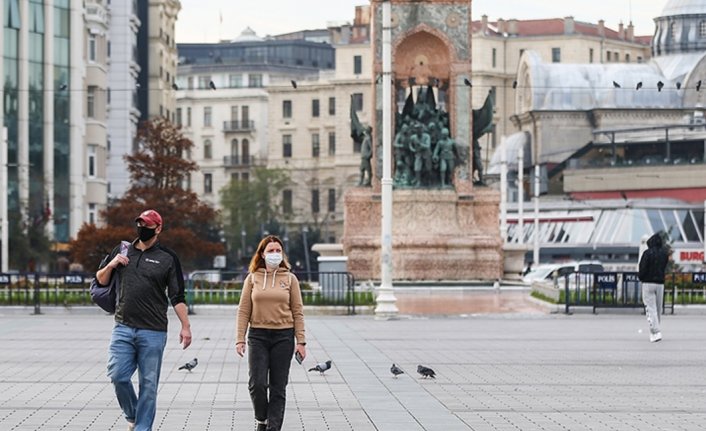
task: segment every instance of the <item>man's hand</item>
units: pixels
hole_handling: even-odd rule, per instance
[[[182,326],[182,328],[180,332],[179,339],[180,344],[182,344],[183,348],[184,349],[188,348],[191,343],[192,339],[191,331],[189,326]]]
[[[129,258],[120,254],[117,254],[111,261],[107,266],[114,269],[118,268],[120,265],[127,266],[129,262]]]

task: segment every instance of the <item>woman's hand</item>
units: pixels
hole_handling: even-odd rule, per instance
[[[242,342],[236,344],[236,353],[241,357],[243,357],[246,349],[246,343]]]
[[[295,348],[295,352],[299,352],[303,361],[306,357],[306,346],[302,344],[297,344]]]

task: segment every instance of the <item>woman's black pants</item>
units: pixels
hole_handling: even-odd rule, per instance
[[[250,328],[248,333],[249,371],[249,390],[254,409],[255,419],[259,421],[267,421],[267,431],[279,431],[282,426],[286,401],[286,389],[292,356],[294,351],[294,329],[272,329]]]

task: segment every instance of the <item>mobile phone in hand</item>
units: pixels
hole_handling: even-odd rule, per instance
[[[300,364],[302,364],[303,360],[303,358],[299,351],[296,351],[295,354],[295,360]]]
[[[124,256],[127,256],[129,247],[130,246],[130,242],[126,241],[121,241],[120,250],[120,254]]]

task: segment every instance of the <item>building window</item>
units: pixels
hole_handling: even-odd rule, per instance
[[[560,63],[561,61],[561,49],[559,48],[552,48],[552,62],[555,63]]]
[[[283,158],[291,158],[292,156],[292,136],[287,134],[282,136],[283,152]]]
[[[606,51],[606,62],[611,62],[611,53],[610,51]]]
[[[186,126],[189,127],[191,126],[191,107],[187,107],[187,111]]]
[[[329,156],[334,156],[336,151],[336,135],[334,131],[328,133],[328,152]]]
[[[320,116],[320,106],[319,99],[313,99],[312,102],[312,117],[316,118]]]
[[[354,93],[353,95],[352,102],[356,111],[362,111],[363,109],[363,94],[361,93]]]
[[[187,80],[187,87],[190,91],[191,90],[195,87],[193,87],[194,82],[193,77],[188,77]]]
[[[358,75],[362,73],[362,56],[358,55],[357,55],[355,56],[354,57],[354,74]]]
[[[230,88],[238,88],[242,87],[242,75],[238,74],[237,75],[233,74],[229,75],[229,84]]]
[[[203,123],[204,127],[211,127],[212,125],[212,108],[210,107],[204,107],[203,116]]]
[[[643,57],[639,56],[637,58],[637,63],[642,63],[643,61]]]
[[[672,22],[670,25],[670,37],[672,40],[676,39],[677,33],[677,26],[675,22]]]
[[[701,21],[699,25],[699,33],[701,38],[706,38],[706,21]]]
[[[335,189],[328,189],[328,212],[333,213],[336,211],[336,193]]]
[[[292,104],[291,100],[284,100],[282,106],[282,114],[283,118],[291,118],[292,116]]]
[[[230,115],[231,122],[234,122],[238,120],[238,115],[239,111],[238,106],[231,106],[231,117]]]
[[[88,145],[88,178],[96,178],[96,145]]]
[[[319,157],[320,153],[320,138],[318,133],[315,133],[311,135],[312,139],[312,157],[317,158]]]
[[[96,222],[96,218],[97,214],[96,209],[96,204],[92,203],[89,204],[88,216],[89,220],[88,219],[89,224],[94,225]]]
[[[243,172],[241,175],[241,180],[244,182],[248,182],[249,180],[249,173],[247,172]]]
[[[241,107],[241,124],[243,128],[249,128],[250,121],[249,118],[249,106],[246,105]]]
[[[320,212],[319,197],[319,189],[315,189],[311,191],[311,209],[313,214],[317,214]]]
[[[87,93],[87,118],[95,118],[95,108],[96,86],[88,86]]]
[[[248,78],[248,84],[250,88],[259,88],[263,87],[263,78],[261,74],[250,74]]]
[[[241,143],[242,152],[241,150],[242,158],[242,163],[245,165],[249,165],[250,163],[249,139],[243,139]]]
[[[594,61],[594,50],[595,49],[591,48],[589,50],[589,63],[593,63]]]
[[[95,35],[91,34],[90,33],[88,40],[88,58],[90,62],[95,62],[96,60],[96,50],[97,52],[96,45],[96,39]]]
[[[293,211],[292,210],[292,190],[286,189],[282,191],[282,205],[283,213],[287,215],[291,215]]]
[[[107,44],[107,57],[109,58],[111,57],[112,45],[110,41],[108,41]]]
[[[180,126],[182,125],[182,108],[177,108],[176,111],[176,120],[175,120],[177,125]]]
[[[212,159],[212,144],[211,140],[205,140],[204,143],[204,159],[208,160]]]
[[[496,48],[492,48],[492,67],[495,68],[496,68],[497,64],[497,50]]]
[[[212,175],[211,173],[208,173],[204,174],[204,193],[207,194],[211,194],[212,192]]]
[[[329,97],[328,102],[328,111],[329,115],[334,116],[336,112],[335,105],[335,97]]]
[[[198,89],[209,89],[209,84],[212,80],[210,75],[208,76],[199,76],[198,79]]]
[[[626,54],[625,57],[625,61],[626,63],[630,63],[631,57],[630,59],[630,54]]]

